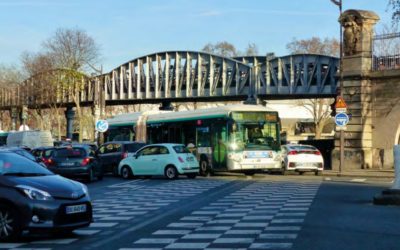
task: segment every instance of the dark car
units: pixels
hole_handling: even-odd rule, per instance
[[[147,144],[142,142],[122,141],[113,141],[111,142],[107,142],[100,146],[96,153],[97,157],[103,168],[103,172],[110,172],[117,176],[118,174],[118,166],[121,160],[129,156],[133,156],[133,154],[141,148]]]
[[[48,161],[48,160],[51,156],[52,153],[55,149],[55,147],[39,147],[31,150],[31,154],[37,159],[40,159],[47,167]]]
[[[13,152],[20,155],[25,157],[33,161],[44,165],[45,167],[45,163],[39,158],[36,158],[35,156],[25,149],[21,147],[7,147],[5,148],[0,149],[2,150],[6,150],[12,152]]]
[[[94,181],[95,176],[100,181],[103,177],[103,173],[102,169],[95,156],[95,152],[88,146],[69,146],[65,147],[55,148],[47,162],[47,168],[55,173],[65,176],[72,177],[77,177],[82,176],[86,177],[89,182]]]
[[[92,221],[92,207],[87,188],[84,184],[64,178],[49,171],[38,164],[20,155],[3,149],[0,153],[0,219],[0,241],[10,240],[16,238],[25,230],[35,231],[46,230],[55,230],[65,232],[88,226]]]

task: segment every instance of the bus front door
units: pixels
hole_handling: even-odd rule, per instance
[[[212,161],[212,168],[216,170],[226,170],[227,154],[227,133],[225,124],[213,124],[212,137],[212,151],[213,149],[212,156],[213,160]]]

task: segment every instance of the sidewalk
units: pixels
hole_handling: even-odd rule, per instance
[[[338,172],[340,171],[332,170],[324,170],[322,176],[346,177],[369,178],[377,178],[394,179],[394,169],[389,170],[387,169],[382,170],[376,169],[358,169],[360,170],[354,169],[356,170],[345,170],[340,173]]]

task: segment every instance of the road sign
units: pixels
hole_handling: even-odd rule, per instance
[[[345,126],[336,126],[336,131],[342,131],[347,130],[347,127]]]
[[[346,126],[348,124],[349,120],[349,118],[347,114],[345,113],[340,113],[336,114],[335,118],[335,122],[337,126],[342,127]]]
[[[97,131],[102,133],[107,131],[109,126],[108,122],[105,120],[98,120],[96,123],[96,129]]]
[[[335,106],[336,110],[339,109],[346,109],[347,107],[347,105],[343,98],[344,97],[338,96],[336,101],[336,105]]]

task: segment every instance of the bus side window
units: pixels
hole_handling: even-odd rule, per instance
[[[197,133],[197,147],[210,147],[210,139],[209,128],[207,127],[200,127],[196,129]]]

